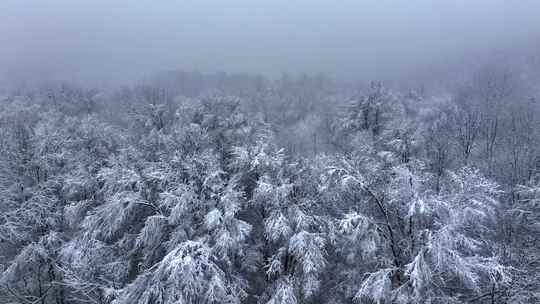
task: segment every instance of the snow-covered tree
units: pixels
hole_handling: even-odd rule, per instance
[[[440,193],[433,192],[422,176],[430,177],[428,173],[401,166],[387,169],[389,175],[372,185],[370,173],[346,160],[344,166],[331,168],[332,174],[339,176],[347,195],[360,200],[352,212],[347,213],[338,223],[339,233],[343,239],[338,251],[352,268],[343,272],[344,280],[357,286],[357,292],[353,295],[354,287],[344,288],[345,297],[352,297],[361,302],[370,300],[381,303],[420,301],[461,301],[509,283],[510,279],[508,272],[495,255],[497,250],[486,240],[494,239],[498,190],[496,184],[480,176],[477,171],[465,168],[455,173],[449,172]],[[356,280],[363,277],[362,283]]]

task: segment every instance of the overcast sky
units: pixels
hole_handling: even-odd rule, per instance
[[[275,76],[282,72],[299,73],[327,73],[335,77],[382,78],[400,77],[428,67],[475,57],[508,48],[523,47],[538,40],[540,31],[540,1],[536,0],[306,0],[176,0],[0,0],[0,74],[7,74],[9,78],[32,78],[37,79],[60,78],[104,83],[130,81],[161,70],[178,68],[188,70],[262,73]]]

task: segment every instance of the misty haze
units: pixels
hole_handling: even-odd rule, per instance
[[[55,0],[0,0],[0,304],[291,304],[540,303],[540,2],[532,0],[289,1]]]

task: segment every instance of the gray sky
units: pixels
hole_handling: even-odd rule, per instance
[[[42,80],[59,78],[100,83],[129,81],[160,70],[180,68],[188,70],[260,73],[275,76],[282,72],[299,73],[327,73],[335,77],[378,78],[400,78],[430,67],[477,57],[509,48],[523,47],[538,40],[540,31],[540,1],[536,0],[298,0],[182,0],[0,0],[0,74],[8,74],[7,78]]]

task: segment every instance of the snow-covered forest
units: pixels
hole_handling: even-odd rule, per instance
[[[375,81],[364,86],[344,85],[323,77],[284,77],[274,81],[261,76],[168,72],[145,84],[105,91],[63,84],[10,92],[0,99],[0,303],[80,304],[255,303],[268,304],[337,303],[535,303],[539,301],[540,164],[540,108],[535,73],[520,73],[494,65],[477,71],[447,94],[433,94],[420,90],[395,90]]]
[[[167,0],[0,0],[0,304],[540,304],[540,0],[336,0]]]

